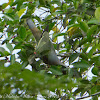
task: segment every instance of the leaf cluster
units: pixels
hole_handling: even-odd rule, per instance
[[[60,99],[64,100],[74,98],[72,99],[76,99],[79,94],[81,98],[87,94],[94,100],[98,100],[100,94],[92,95],[100,91],[100,4],[99,0],[62,0],[64,1],[58,0],[9,0],[8,3],[3,3],[5,4],[0,5],[0,12],[3,16],[0,19],[0,76],[0,95],[8,94],[12,93],[13,95],[17,95],[22,99],[24,94],[27,94],[34,97],[36,99],[39,93],[46,99]],[[68,68],[63,69],[66,71],[66,75],[63,75],[62,70],[62,66],[51,66],[44,64],[42,60],[37,57],[41,57],[36,52],[36,46],[37,44],[33,36],[26,23],[26,18],[32,18],[37,28],[42,32],[47,31],[50,33],[52,32],[51,36],[51,40],[56,50],[58,51],[58,55],[60,56],[63,63],[67,63]],[[29,65],[32,67],[32,71],[25,68]],[[62,37],[63,40],[59,43],[59,37]],[[8,66],[6,68],[5,66],[8,62]],[[94,77],[89,78],[92,74]],[[88,73],[91,74],[88,77]],[[15,89],[15,92],[11,92]],[[54,95],[51,94],[53,91]],[[17,53],[14,52],[17,51]]]

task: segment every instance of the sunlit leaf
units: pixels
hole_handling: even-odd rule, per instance
[[[87,23],[90,24],[99,24],[98,20],[95,18],[90,19]]]
[[[69,32],[69,36],[71,36],[80,32],[79,28],[77,27],[72,27],[70,28],[69,28],[67,32]]]
[[[7,7],[9,5],[6,3],[5,2],[2,6],[3,9]]]
[[[8,5],[11,5],[12,4],[14,0],[9,0]]]
[[[20,18],[22,15],[22,13],[23,15],[26,9],[22,9],[17,12],[17,13]]]
[[[59,28],[58,30],[57,26],[54,26],[52,30],[57,33],[58,31],[59,33]]]
[[[96,8],[95,12],[95,16],[98,20],[100,23],[100,7],[99,7],[97,8]]]

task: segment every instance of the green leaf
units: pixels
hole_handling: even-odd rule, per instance
[[[94,57],[90,60],[94,63],[95,63],[96,66],[100,66],[100,56],[95,56],[97,57]]]
[[[70,24],[72,25],[68,25],[68,29],[72,27],[80,27],[80,24]]]
[[[66,14],[68,6],[67,3],[64,3],[63,5],[63,9]]]
[[[10,5],[12,6],[16,6],[14,5],[18,4],[18,0],[17,0]]]
[[[76,17],[73,17],[69,23],[69,25],[74,24],[75,20],[76,22]]]
[[[13,5],[11,4],[15,1],[13,0],[9,0],[8,4]]]
[[[22,9],[17,12],[17,13],[20,19],[20,17],[21,17],[24,12],[25,14],[25,10],[27,9]]]
[[[88,58],[87,54],[83,53],[81,53],[80,56],[83,60],[88,60]]]
[[[21,69],[21,64],[20,64],[17,62],[15,62],[15,63],[4,69],[8,72],[11,73],[15,76],[16,76],[16,72],[17,74],[20,73]]]
[[[11,64],[14,64],[15,62],[15,54],[11,55],[10,62],[11,60]]]
[[[15,45],[14,49],[21,49],[22,47],[22,42],[19,42],[19,43]]]
[[[96,95],[94,96],[92,96],[92,100],[99,100],[98,96]]]
[[[100,70],[96,67],[93,67],[92,72],[94,75],[98,75],[99,71]]]
[[[82,84],[89,84],[90,83],[89,80],[84,79],[80,81]]]
[[[82,60],[79,62],[77,62],[73,63],[75,69],[76,68],[86,68],[86,69],[90,67],[90,63],[89,65],[88,61]]]
[[[4,51],[4,56],[7,56],[11,54],[7,51]]]
[[[69,64],[71,64],[79,55],[79,53],[75,53],[71,54],[71,56],[69,58]]]
[[[2,47],[0,47],[0,56],[3,56],[4,54],[5,49]]]
[[[82,44],[83,45],[88,42],[88,39],[87,38],[83,38],[79,43],[79,48]]]
[[[96,30],[97,30],[97,25],[93,25],[89,28],[91,29],[88,29],[87,34],[87,38],[90,42],[92,39],[91,35],[94,35]]]
[[[22,71],[28,64],[28,61],[22,63],[22,69],[21,67]]]
[[[66,51],[66,50],[60,50],[59,53],[67,52]]]
[[[9,9],[5,9],[5,11],[3,12],[8,13],[12,13],[13,9],[11,8]]]
[[[12,53],[13,49],[12,45],[9,43],[6,44],[7,48],[11,51],[9,52]]]
[[[57,37],[59,36],[63,36],[67,34],[65,33],[55,33],[52,37],[53,39],[52,40]]]
[[[88,28],[88,24],[84,21],[82,22],[80,22],[80,28],[85,32],[87,32]]]
[[[0,60],[0,67],[3,66],[4,66],[4,64],[8,61],[4,60]]]
[[[19,34],[21,39],[24,40],[26,36],[26,28],[22,26],[21,26],[19,30]]]
[[[95,16],[98,20],[100,23],[100,7],[99,7],[97,8],[96,8],[95,12]]]
[[[53,28],[54,24],[55,24],[57,23],[53,22],[49,24],[49,31]]]
[[[53,13],[51,13],[55,15],[60,14],[64,14],[64,12],[62,11],[57,11]]]
[[[9,14],[6,14],[5,12],[4,17],[12,21],[14,21],[13,17]]]
[[[44,6],[45,4],[45,0],[39,0],[40,5]]]
[[[85,87],[79,87],[79,88],[75,90],[74,95],[76,95],[81,92],[84,88]]]
[[[91,47],[93,48],[89,51],[88,56],[89,57],[93,56],[93,54],[96,50],[97,46],[95,45]]]
[[[98,26],[99,23],[97,19],[95,18],[90,19],[87,23],[88,24],[97,24]]]
[[[2,4],[2,9],[5,9],[6,8],[8,4],[7,3],[3,3],[5,4]]]
[[[61,0],[54,0],[50,3],[53,4],[58,4],[56,5],[61,6],[62,5],[60,1]]]
[[[97,86],[95,84],[91,89],[91,94],[93,94],[97,92]]]
[[[0,47],[0,56],[7,56],[11,54],[2,47]]]
[[[52,73],[52,74],[57,75],[62,75],[61,69],[58,68],[53,66],[52,68],[49,68]]]

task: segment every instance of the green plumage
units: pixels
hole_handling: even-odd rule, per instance
[[[51,65],[61,65],[66,67],[58,58],[55,52],[54,47],[52,43],[49,38],[49,33],[48,32],[44,32],[43,35],[42,34],[36,27],[35,26],[31,19],[27,19],[26,23],[27,21],[27,24],[31,30],[35,38],[38,43],[37,44],[36,51],[41,57],[41,58],[44,62],[45,63]],[[41,36],[42,35],[42,38]]]

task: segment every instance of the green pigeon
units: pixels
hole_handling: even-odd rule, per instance
[[[41,56],[40,58],[42,59],[44,63],[51,65],[61,65],[65,67],[68,67],[66,65],[61,62],[58,58],[53,45],[49,38],[49,33],[48,32],[44,32],[42,35],[42,33],[35,25],[32,20],[28,18],[27,21],[26,19],[27,25],[28,25],[36,40],[37,41],[36,52],[37,53]]]

